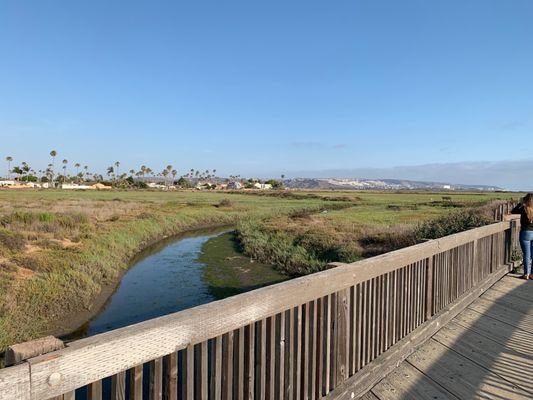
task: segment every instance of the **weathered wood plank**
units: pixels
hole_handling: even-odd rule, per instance
[[[213,375],[211,380],[212,388],[211,392],[214,399],[217,400],[221,400],[222,396],[222,336],[218,336],[212,342],[213,346],[212,355],[212,375]]]
[[[114,375],[112,378],[111,393],[111,398],[115,400],[125,400],[125,393],[126,373],[125,371]]]
[[[525,347],[523,343],[528,343],[526,337],[524,337],[522,343],[518,344],[507,343],[503,345],[492,340],[458,324],[453,321],[451,321],[438,332],[434,335],[433,339],[442,344],[452,349],[463,356],[489,370],[493,373],[520,387],[533,394],[533,382],[529,376],[522,371],[533,371],[533,357],[526,353],[530,350],[521,351]],[[533,335],[529,335],[529,340],[533,339]],[[513,333],[508,330],[510,336]]]
[[[406,358],[440,329],[444,325],[451,320],[498,280],[507,273],[506,268],[502,268],[485,279],[479,285],[468,292],[460,299],[446,307],[438,314],[401,340],[387,351],[377,358],[370,364],[364,367],[357,373],[346,381],[345,384],[338,387],[327,395],[325,399],[331,399],[348,400],[360,396],[369,390],[378,382],[389,373]]]
[[[233,391],[234,387],[233,382],[234,365],[233,361],[234,345],[234,332],[232,331],[223,336],[223,348],[222,363],[223,367],[222,372],[222,400],[232,400],[233,396]]]
[[[401,400],[405,399],[428,400],[459,400],[458,398],[427,377],[407,362],[403,362],[385,378],[372,388],[372,393],[377,396],[380,400]]]
[[[8,400],[30,400],[30,373],[29,364],[25,363],[18,365],[0,369],[0,398]]]
[[[354,285],[365,280],[374,278],[401,267],[470,241],[509,229],[510,222],[501,222],[399,250],[351,264],[341,264],[328,270],[211,303],[74,342],[65,349],[31,359],[32,397],[37,398],[61,394],[132,367],[217,336],[293,307]],[[62,377],[53,388],[47,382],[52,373],[59,373]],[[87,363],[92,366],[90,370],[86,368]]]
[[[504,305],[496,303],[483,299],[479,298],[468,307],[474,310],[498,320],[514,326],[533,334],[533,316],[512,309]]]
[[[103,381],[99,380],[88,385],[88,400],[102,400],[102,382]]]
[[[47,336],[45,337],[26,342],[15,344],[8,347],[5,353],[5,365],[10,366],[17,364],[27,359],[61,349],[65,347],[63,342],[53,336]]]
[[[238,329],[237,356],[236,362],[237,364],[237,374],[236,381],[237,383],[236,388],[237,392],[236,399],[239,400],[244,400],[245,396],[244,388],[244,384],[245,376],[244,377],[245,363],[244,359],[245,357],[245,329],[246,328],[242,327]],[[207,362],[205,367],[207,371]],[[205,399],[207,399],[207,390]]]
[[[278,362],[278,372],[279,380],[277,389],[278,393],[277,398],[279,400],[284,400],[286,383],[285,365],[286,353],[285,355],[286,345],[286,313],[284,312],[278,316],[278,330],[279,334],[277,343],[278,349],[277,356]]]
[[[254,400],[255,385],[254,387],[255,375],[255,324],[249,324],[245,329],[245,353],[244,388],[245,398],[250,400]]]
[[[207,400],[208,396],[208,344],[206,340],[197,346],[196,353],[195,369],[197,372],[197,376],[196,380],[198,388],[197,400]]]
[[[143,369],[142,365],[138,365],[128,370],[129,378],[129,385],[130,389],[129,394],[129,400],[142,400],[143,392]]]
[[[165,383],[166,381],[165,391],[163,397],[166,400],[177,400],[178,384],[178,356],[176,351],[168,355],[163,358],[165,369]]]
[[[348,377],[348,364],[349,360],[348,353],[348,323],[349,319],[348,300],[348,290],[344,290],[337,293],[337,304],[336,308],[337,314],[336,321],[337,325],[335,342],[336,346],[335,350],[336,354],[336,385],[338,385],[345,381]]]
[[[149,400],[162,400],[162,380],[163,376],[162,365],[162,358],[157,358],[157,359],[150,361],[150,369],[149,392]]]
[[[359,400],[382,400],[375,395],[371,392],[368,392],[359,398]]]
[[[533,302],[533,291],[531,288],[530,282],[521,279],[504,277],[505,278],[496,283],[491,289],[510,294],[517,297],[524,299],[526,301]]]
[[[533,358],[533,346],[523,346],[523,343],[533,343],[533,334],[522,330],[516,327],[479,313],[471,309],[467,308],[452,320],[460,325],[503,345],[521,346],[521,352],[528,355]]]
[[[497,376],[497,375],[453,351],[434,340],[430,339],[427,343],[409,357],[408,362],[420,370],[424,370],[424,374],[461,399],[494,398],[513,400],[518,399],[530,399],[531,395],[513,384]]]

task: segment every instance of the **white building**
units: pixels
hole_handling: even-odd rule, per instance
[[[226,188],[229,190],[239,190],[243,188],[243,186],[240,182],[234,181],[228,183]]]
[[[254,183],[253,187],[256,189],[264,190],[268,190],[272,189],[272,185],[270,184],[255,182],[257,183]]]
[[[13,180],[0,180],[0,187],[6,187],[13,186],[17,183]]]
[[[89,185],[78,184],[74,183],[63,183],[61,186],[62,189],[69,190],[89,190],[94,189],[94,187]]]

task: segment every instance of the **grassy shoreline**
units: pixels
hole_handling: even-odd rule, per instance
[[[202,253],[198,259],[201,262],[205,264],[203,278],[208,283],[211,293],[218,299],[224,298],[258,288],[260,287],[290,279],[290,277],[281,273],[272,265],[255,261],[243,254],[236,240],[234,230],[215,237],[206,242],[202,249]]]
[[[132,258],[140,251],[155,241],[195,228],[233,224],[244,218],[266,218],[271,215],[286,214],[302,210],[317,210],[327,207],[327,202],[317,199],[302,201],[256,198],[247,196],[190,192],[178,193],[148,193],[139,199],[139,193],[121,192],[96,194],[51,192],[20,193],[18,200],[13,198],[14,193],[0,192],[0,212],[2,224],[0,234],[0,290],[3,294],[0,298],[0,352],[11,344],[40,336],[59,324],[68,315],[89,310],[105,285],[116,283]],[[230,201],[221,202],[228,197]]]

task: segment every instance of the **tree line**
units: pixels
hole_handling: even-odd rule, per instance
[[[131,169],[122,172],[120,160],[115,162],[106,168],[105,176],[100,173],[91,171],[88,165],[83,165],[78,162],[73,163],[66,159],[62,159],[60,165],[56,167],[58,154],[57,150],[50,150],[50,161],[45,169],[34,169],[24,160],[18,165],[13,165],[14,159],[11,155],[4,158],[7,164],[7,179],[15,179],[22,182],[34,182],[49,183],[53,186],[65,183],[98,182],[109,182],[116,187],[125,185],[142,187],[146,186],[146,181],[159,181],[167,185],[177,184],[183,187],[192,187],[194,182],[217,179],[216,169],[199,170],[192,168],[177,178],[179,172],[170,163],[160,171],[156,171],[146,165],[142,165],[137,169]],[[238,181],[246,183],[255,182],[259,180],[246,179],[238,175],[230,175],[225,181]],[[281,182],[272,179],[266,182],[271,183],[275,187],[281,187]],[[283,180],[285,175],[280,175]]]

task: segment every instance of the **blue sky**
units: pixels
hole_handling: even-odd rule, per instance
[[[469,170],[487,165],[533,165],[531,138],[533,122],[533,1],[496,1],[319,1],[218,2],[148,1],[5,1],[0,2],[0,154],[43,168],[53,147],[61,157],[102,170],[118,159],[127,170],[145,164],[156,170],[171,162],[181,173],[191,168],[216,169],[221,173],[261,176],[310,172],[375,170],[390,177],[412,178],[417,174],[393,167],[418,165],[422,176],[427,164],[468,166]],[[499,176],[479,173],[479,183],[494,183],[509,187],[533,188],[533,174]],[[435,177],[460,183],[466,175],[439,167]],[[467,178],[476,181],[475,173]]]

